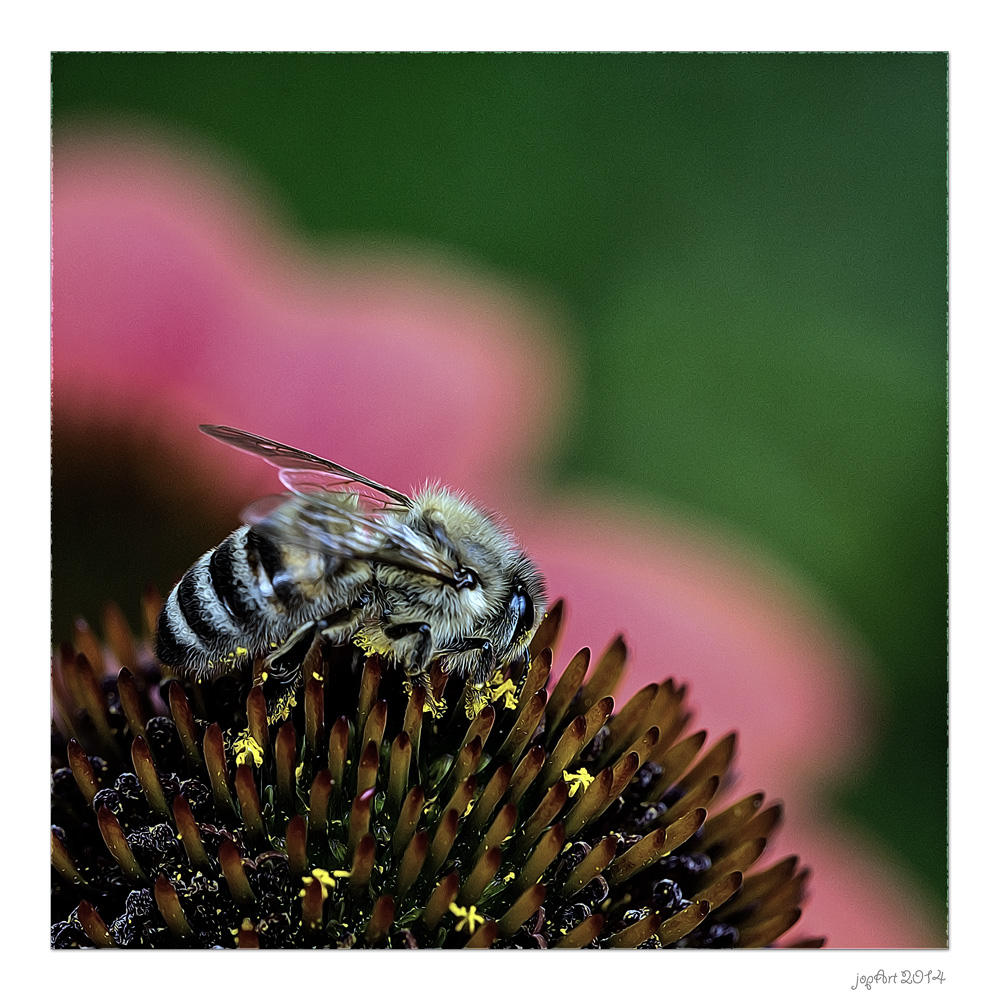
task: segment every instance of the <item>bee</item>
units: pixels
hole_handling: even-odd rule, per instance
[[[272,464],[289,493],[256,501],[244,513],[245,523],[194,563],[170,593],[158,619],[155,650],[158,660],[184,674],[209,679],[252,663],[260,655],[271,665],[311,632],[339,645],[350,642],[395,661],[410,680],[425,686],[431,663],[440,659],[442,668],[481,686],[525,650],[546,609],[545,585],[539,570],[503,525],[458,493],[430,484],[410,497],[327,460],[257,435],[225,426],[200,425],[201,432]]]

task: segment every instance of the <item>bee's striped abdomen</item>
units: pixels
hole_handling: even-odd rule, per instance
[[[158,618],[155,647],[155,655],[161,663],[171,666],[182,666],[191,662],[200,662],[207,658],[208,654],[201,642],[187,624],[177,605],[176,588],[170,593]]]
[[[218,548],[202,556],[187,572],[168,597],[158,621],[156,645],[156,656],[166,665],[198,667],[251,643],[250,638],[260,633],[267,606],[257,594],[258,586],[251,563],[256,563],[256,552],[251,559],[247,541],[249,529],[244,526],[226,538]]]
[[[242,629],[253,629],[259,621],[263,609],[254,596],[257,586],[247,559],[246,540],[250,529],[243,527],[230,535],[211,553],[209,561],[209,572],[212,586],[234,623]]]
[[[242,633],[235,623],[225,604],[213,585],[209,566],[211,553],[205,553],[184,576],[176,588],[177,604],[187,624],[208,649],[220,640],[238,639]]]

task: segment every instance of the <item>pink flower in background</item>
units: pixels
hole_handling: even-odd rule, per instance
[[[697,725],[716,737],[737,728],[745,793],[758,786],[786,803],[781,853],[798,853],[812,869],[812,898],[792,935],[819,934],[835,947],[919,947],[945,944],[911,886],[865,838],[836,825],[825,811],[822,790],[858,760],[869,724],[857,653],[804,596],[756,560],[683,525],[596,495],[546,497],[529,486],[557,432],[566,371],[551,325],[527,300],[463,266],[357,252],[308,258],[261,220],[265,210],[189,159],[116,140],[57,148],[54,167],[53,396],[56,423],[147,435],[150,453],[172,456],[162,469],[188,468],[217,506],[231,514],[253,496],[278,489],[272,470],[197,434],[198,422],[229,423],[320,453],[402,490],[434,477],[503,512],[547,575],[552,594],[567,597],[569,618],[558,666],[580,645],[604,643],[623,630],[632,654],[623,696],[669,674],[690,684]],[[179,574],[197,553],[177,554]]]

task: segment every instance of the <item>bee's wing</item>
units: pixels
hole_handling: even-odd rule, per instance
[[[279,470],[279,480],[292,492],[305,497],[317,492],[349,491],[356,494],[369,504],[381,510],[402,510],[412,508],[412,500],[407,496],[337,464],[309,453],[251,433],[226,426],[214,425],[199,425],[201,431],[235,448],[260,457]]]
[[[391,519],[381,519],[370,513],[357,509],[355,493],[313,493],[307,495],[266,497],[254,502],[244,512],[244,519],[262,533],[279,542],[329,554],[343,560],[360,559],[382,562],[436,577],[448,583],[457,584],[454,572],[417,532]]]

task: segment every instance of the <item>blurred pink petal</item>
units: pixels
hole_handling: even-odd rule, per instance
[[[155,413],[173,434],[190,435],[195,449],[247,482],[274,484],[267,472],[233,456],[219,457],[218,445],[197,439],[198,422],[230,423],[328,455],[404,489],[428,477],[462,483],[480,493],[544,442],[535,427],[551,427],[550,407],[561,396],[561,379],[548,331],[513,294],[450,268],[347,254],[321,261],[280,246],[209,173],[149,148],[60,148],[54,166],[53,391],[55,405],[123,421]]]
[[[518,296],[467,270],[378,256],[307,256],[277,236],[261,205],[233,194],[216,175],[160,148],[90,141],[57,149],[54,168],[53,396],[57,421],[138,429],[182,464],[214,473],[219,501],[233,504],[277,488],[271,471],[196,434],[197,422],[231,423],[328,456],[402,489],[435,477],[503,510],[549,578],[552,594],[568,597],[569,619],[560,665],[575,647],[604,643],[624,628],[632,654],[624,695],[668,674],[690,683],[697,724],[716,738],[738,728],[744,792],[759,787],[786,803],[786,828],[777,841],[783,854],[798,853],[813,870],[812,899],[791,937],[814,932],[840,948],[943,945],[912,887],[860,836],[834,827],[820,808],[820,788],[858,761],[870,725],[856,652],[804,597],[748,556],[661,518],[582,496],[546,504],[522,486],[555,430],[566,364],[558,355],[550,324]]]
[[[887,859],[873,839],[857,829],[848,830],[833,821],[822,806],[803,794],[786,809],[784,826],[777,839],[778,857],[791,853],[798,854],[812,871],[809,883],[809,895],[801,919],[787,936],[826,935],[829,948],[942,948],[948,945],[945,926],[932,917],[931,910],[910,878]]]

